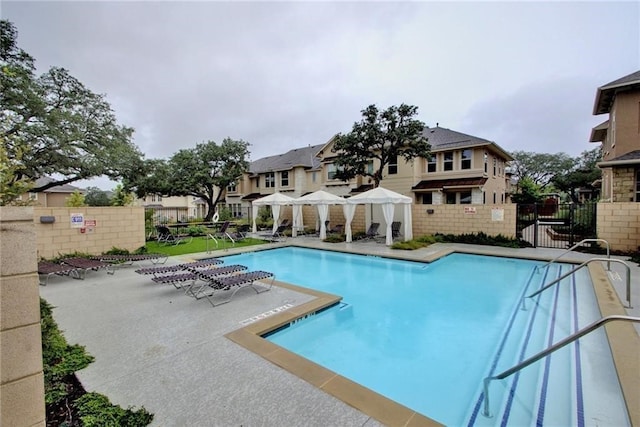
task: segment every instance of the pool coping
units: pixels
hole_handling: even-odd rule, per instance
[[[414,427],[430,427],[444,425],[436,421],[326,368],[262,338],[266,334],[308,315],[315,313],[340,302],[343,297],[276,280],[273,285],[316,297],[312,300],[225,334],[226,338],[254,353],[386,425]],[[631,403],[640,401],[640,374],[638,370],[638,356],[640,352],[640,338],[632,324],[625,322],[613,322],[605,326],[606,332],[631,425],[640,425],[640,407]],[[606,272],[600,263],[587,265],[589,271],[602,316],[617,315],[626,315],[623,305]],[[484,255],[549,261],[549,257],[523,256],[516,254],[508,254],[498,251],[475,249],[462,249],[454,248],[420,256],[373,255],[373,256],[429,263],[453,253]],[[369,255],[369,253],[336,248],[335,252]],[[562,259],[563,263],[579,264],[581,261]],[[308,248],[304,245],[293,244],[281,246],[290,246]]]

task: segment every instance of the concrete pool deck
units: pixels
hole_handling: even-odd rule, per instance
[[[262,346],[254,337],[262,330],[275,327],[289,317],[335,301],[335,296],[311,292],[277,282],[271,291],[257,295],[249,288],[241,290],[230,303],[213,308],[206,300],[195,301],[170,285],[156,285],[147,277],[136,274],[133,267],[122,267],[112,277],[100,272],[90,272],[84,281],[53,277],[48,287],[41,287],[41,296],[55,306],[54,316],[69,342],[84,345],[97,360],[77,375],[86,389],[106,394],[113,402],[126,406],[143,406],[155,415],[154,425],[260,425],[271,426],[294,425],[327,426],[428,425],[433,423],[427,418],[391,406],[336,378],[332,386],[321,370],[318,377],[308,365],[297,365],[284,353],[277,354],[268,345],[247,352],[245,344]],[[456,249],[495,255],[550,259],[564,251],[555,249],[516,249],[454,244],[437,244],[415,251],[396,251],[378,243],[327,244],[313,238],[287,239],[286,244],[426,261]],[[626,311],[629,315],[640,316],[640,267],[629,262],[632,272],[632,309]],[[628,364],[635,367],[635,389],[639,387],[637,368],[640,364],[637,350],[638,336],[635,329]],[[201,253],[169,258],[172,264],[210,256],[232,255],[232,250],[211,254]],[[595,256],[572,252],[562,260],[580,262]],[[612,280],[613,285],[623,301],[625,289],[623,280]],[[620,265],[614,262],[613,269],[625,277]],[[263,313],[266,320],[252,322]],[[349,388],[351,397],[339,395]],[[294,363],[285,370],[279,366]]]

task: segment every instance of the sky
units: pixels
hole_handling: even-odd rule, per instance
[[[365,2],[63,1],[0,1],[0,16],[17,26],[19,46],[35,58],[39,74],[54,66],[64,67],[93,92],[105,95],[120,124],[134,128],[133,143],[149,158],[168,158],[178,150],[211,140],[220,144],[225,137],[250,142],[251,160],[310,145],[323,144],[338,132],[346,133],[361,116],[361,110],[374,103],[382,109],[403,103],[418,106],[418,118],[428,126],[440,126],[493,141],[507,151],[564,152],[574,157],[597,146],[588,142],[591,128],[608,118],[592,114],[596,88],[640,69],[640,2],[458,2]],[[77,184],[94,185],[107,190],[116,185],[105,178]]]

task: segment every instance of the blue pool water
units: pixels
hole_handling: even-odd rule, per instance
[[[507,379],[493,382],[490,393],[493,418],[481,416],[482,378],[509,368],[522,359],[536,353],[600,317],[586,269],[533,299],[526,299],[527,310],[519,309],[521,298],[569,270],[571,266],[559,264],[536,271],[541,262],[462,254],[453,254],[429,264],[291,247],[225,257],[226,262],[274,272],[279,280],[343,296],[343,303],[287,327],[267,337],[271,341],[446,425],[581,425],[599,423],[624,426],[629,423],[604,333],[594,333]]]

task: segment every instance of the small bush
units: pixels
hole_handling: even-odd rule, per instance
[[[329,243],[338,243],[343,242],[346,240],[346,236],[343,234],[331,234],[326,237],[323,241]]]
[[[59,329],[52,315],[52,306],[40,298],[40,305],[42,344],[43,366],[45,386],[45,403],[50,404],[56,404],[66,398],[69,392],[68,388],[64,380],[76,371],[84,368],[94,361],[94,357],[87,353],[82,345],[69,345]]]
[[[130,253],[128,250],[114,247],[111,248],[111,249],[104,253],[107,255],[129,255]]]
[[[200,236],[205,234],[206,230],[206,228],[201,226],[191,226],[186,229],[186,234],[190,236]]]
[[[406,250],[415,250],[426,246],[426,245],[415,240],[409,240],[411,241],[406,241],[398,242],[394,243],[391,247],[391,249]]]
[[[366,236],[366,232],[362,231],[358,231],[358,232],[353,233],[352,238],[354,241],[357,240],[364,238]]]
[[[526,243],[516,239],[504,236],[500,234],[493,236],[489,236],[482,232],[476,233],[478,234],[472,233],[458,235],[448,234],[446,235],[437,233],[435,236],[438,242],[449,243],[460,243],[484,245],[507,247],[516,248],[525,247]]]
[[[88,427],[136,427],[145,426],[151,423],[153,416],[143,407],[137,411],[130,407],[125,409],[117,405],[112,404],[106,396],[98,393],[87,393],[76,400],[74,404],[77,410],[83,426]]]

